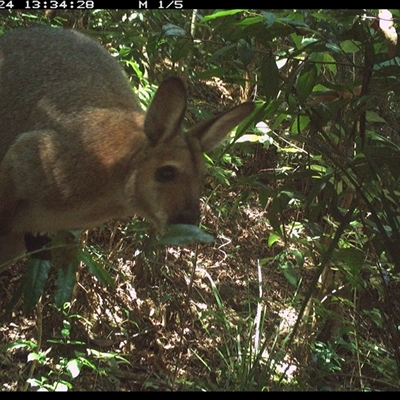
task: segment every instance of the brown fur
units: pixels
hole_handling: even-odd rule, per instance
[[[227,133],[252,112],[253,103],[245,103],[211,120],[199,124],[184,133],[181,126],[186,107],[186,91],[180,79],[170,78],[161,84],[146,114],[141,109],[121,68],[101,46],[77,32],[51,28],[34,28],[13,31],[0,38],[0,264],[21,253],[23,234],[93,227],[110,219],[138,215],[151,220],[161,232],[171,223],[197,223],[199,218],[199,200],[204,167],[202,153],[211,149],[223,139]]]

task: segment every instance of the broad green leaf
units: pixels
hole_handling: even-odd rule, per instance
[[[170,226],[166,234],[157,242],[162,245],[178,245],[176,246],[184,245],[192,243],[212,243],[216,240],[213,236],[203,231],[196,226],[187,224],[175,224]]]
[[[291,252],[294,256],[298,265],[301,267],[303,267],[304,263],[304,259],[303,255],[300,251],[296,250],[292,250]]]
[[[297,20],[290,18],[280,18],[279,21],[286,23],[289,25],[297,27],[308,28],[310,27],[305,23],[305,22]]]
[[[217,59],[224,54],[229,51],[235,48],[236,44],[230,44],[219,49],[214,53],[213,54],[210,59],[209,62],[211,65]]]
[[[12,349],[17,349],[24,348],[34,351],[37,349],[37,343],[33,341],[25,340],[16,340],[18,341],[14,341],[6,345],[6,346],[2,349],[6,351]]]
[[[281,270],[282,270],[284,275],[287,280],[292,286],[297,287],[298,282],[298,278],[294,267],[292,262],[290,261],[286,261],[280,265]]]
[[[69,265],[63,268],[59,268],[57,271],[57,278],[55,283],[58,287],[54,297],[55,301],[57,307],[61,308],[65,302],[69,301],[71,297],[72,291],[76,282],[76,273],[78,265],[77,261],[69,263]]]
[[[24,301],[23,310],[25,315],[29,314],[35,306],[39,299],[43,293],[46,281],[47,281],[50,268],[51,264],[49,260],[43,260],[34,258],[30,258],[27,265],[27,270],[24,276],[23,281],[23,289]]]
[[[337,262],[339,261],[346,265],[350,267],[354,267],[359,269],[363,266],[365,258],[365,254],[360,250],[353,248],[344,248],[336,250],[333,254],[332,261]]]
[[[350,282],[352,286],[361,290],[363,289],[363,281],[359,278],[361,270],[364,264],[365,258],[365,254],[360,250],[353,248],[343,248],[335,251],[332,256],[332,262],[338,264],[343,264],[346,273],[345,275],[346,279]]]
[[[245,9],[236,9],[234,10],[229,10],[219,11],[207,16],[204,16],[201,20],[201,22],[207,22],[207,21],[223,17],[237,14],[242,12],[249,11]]]
[[[261,76],[262,88],[263,92],[267,99],[271,99],[275,98],[279,90],[280,81],[279,72],[276,62],[274,57],[270,56],[272,57],[268,57],[261,67]]]
[[[280,217],[282,213],[286,208],[289,202],[293,197],[293,193],[286,191],[281,191],[278,195],[274,197],[269,207],[268,214],[268,219],[275,232],[281,232],[282,228],[281,224]]]
[[[169,24],[165,24],[162,28],[162,30],[165,36],[187,36],[187,35],[186,31],[182,28],[176,25],[168,23]]]
[[[305,102],[305,101],[312,92],[315,85],[316,85],[317,75],[318,77],[317,69],[315,65],[308,65],[302,72],[298,79],[297,83],[296,88],[297,95],[301,103]]]
[[[327,43],[325,44],[326,48],[327,48],[331,51],[335,53],[341,53],[341,49],[340,46],[339,46],[335,43]]]
[[[240,39],[237,44],[237,51],[240,59],[244,65],[244,66],[248,66],[252,60],[253,58],[253,51],[250,45],[246,40],[242,39]]]
[[[270,247],[275,243],[280,240],[280,236],[275,233],[274,233],[270,234],[270,235],[268,239],[268,246]]]
[[[325,51],[315,51],[310,54],[309,59],[312,63],[314,63],[317,69],[318,73],[320,73],[322,68],[323,69],[328,69],[336,75],[337,71],[336,61],[332,55]],[[316,87],[315,86],[314,91],[318,88]]]
[[[267,204],[269,197],[269,191],[262,188],[259,191],[259,198],[260,206],[263,208],[265,208]]]
[[[303,36],[296,33],[292,33],[290,36],[292,39],[295,45],[296,49],[300,49],[302,47],[303,41]]]
[[[340,43],[340,47],[344,53],[355,53],[359,51],[362,47],[361,43],[353,40],[346,40]]]
[[[272,26],[275,22],[277,18],[275,14],[270,12],[262,11],[261,12],[261,13],[264,18],[266,22],[266,26],[268,27]]]
[[[106,285],[110,286],[114,288],[115,287],[115,283],[111,276],[105,268],[100,263],[96,261],[90,253],[87,248],[79,250],[78,258],[85,263],[85,264],[89,269],[92,274],[102,283]]]
[[[386,120],[379,116],[376,112],[372,111],[366,111],[366,120],[370,122],[381,122],[386,123]]]
[[[384,319],[382,317],[380,310],[376,308],[371,309],[373,310],[363,310],[362,313],[372,319],[372,320],[378,327],[382,329],[383,327],[383,323]]]
[[[335,62],[336,61],[334,57],[330,54],[326,52],[324,52],[323,55],[323,62],[325,62],[325,63],[324,67],[331,71],[335,76],[337,73],[337,66]]]
[[[308,208],[315,200],[325,188],[327,184],[327,179],[329,179],[329,175],[328,177],[324,177],[321,179],[314,179],[313,184],[306,197],[306,202],[305,204]]]
[[[290,129],[291,132],[294,133],[302,133],[304,130],[308,125],[310,121],[310,119],[309,117],[304,115],[300,115],[295,119],[294,120]]]
[[[255,17],[249,17],[244,19],[236,24],[239,26],[248,26],[260,23],[260,22],[264,21],[264,18],[261,16],[257,16]]]
[[[131,67],[134,71],[136,75],[140,80],[143,79],[144,75],[142,71],[141,71],[139,66],[135,61],[129,60],[124,60],[125,63]]]
[[[190,40],[182,39],[177,43],[176,43],[171,53],[171,59],[173,62],[177,62],[183,58],[188,56],[192,49],[192,41]]]

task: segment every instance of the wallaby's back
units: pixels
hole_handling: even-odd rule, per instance
[[[57,128],[57,112],[68,114],[78,113],[86,107],[115,108],[139,110],[139,107],[125,76],[117,62],[98,43],[75,31],[42,27],[27,29],[21,29],[10,32],[0,38],[0,160],[4,157],[5,153],[18,134],[29,131]],[[48,106],[55,107],[55,116],[48,115]]]

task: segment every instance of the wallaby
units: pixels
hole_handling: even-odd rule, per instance
[[[25,251],[24,234],[90,228],[111,219],[137,215],[152,221],[161,233],[170,224],[180,223],[195,224],[199,221],[199,202],[204,166],[202,153],[212,149],[238,124],[252,112],[254,105],[250,102],[242,104],[212,119],[198,124],[186,132],[181,129],[186,107],[186,90],[180,78],[169,78],[161,83],[146,113],[142,110],[122,69],[109,53],[97,43],[77,31],[46,27],[13,30],[0,37],[0,265]]]

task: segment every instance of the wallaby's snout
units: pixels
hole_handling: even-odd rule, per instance
[[[14,239],[21,240],[24,233],[50,232],[68,229],[90,228],[110,219],[137,215],[149,219],[162,231],[171,223],[197,224],[200,218],[199,203],[204,172],[203,152],[211,150],[238,124],[251,113],[254,107],[253,103],[244,103],[212,119],[198,124],[186,131],[182,127],[187,102],[185,87],[179,78],[170,78],[161,83],[146,113],[142,110],[122,69],[106,50],[86,36],[71,30],[52,28],[17,29],[0,37],[0,264],[11,257],[10,248],[21,249],[21,244],[14,244]]]

